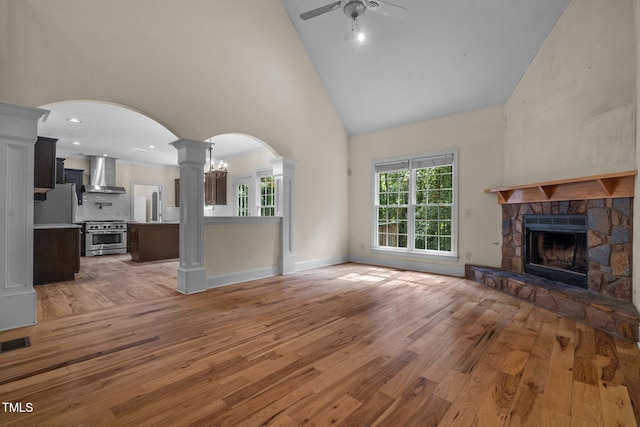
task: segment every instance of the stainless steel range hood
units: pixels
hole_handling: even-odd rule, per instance
[[[116,159],[103,156],[92,156],[90,159],[90,171],[89,175],[90,181],[90,185],[83,186],[83,191],[90,193],[103,193],[122,194],[126,193],[125,188],[116,186]]]

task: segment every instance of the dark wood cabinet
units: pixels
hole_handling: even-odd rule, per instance
[[[214,178],[216,177],[205,176],[205,205],[227,205],[227,177],[226,173],[220,177]]]
[[[45,193],[56,187],[56,145],[57,139],[48,138],[39,136],[35,145],[34,160],[34,193]]]
[[[80,268],[80,228],[76,227],[71,227],[37,228],[34,228],[34,236],[33,281],[34,285],[64,281],[75,280],[75,273],[79,272]]]
[[[176,179],[174,180],[175,186],[175,207],[179,207],[180,205],[180,179]]]
[[[131,260],[141,262],[179,258],[179,224],[175,223],[130,223],[128,226],[128,238],[130,242],[130,248]]]
[[[56,158],[56,184],[63,184],[67,181],[65,181],[64,172],[64,165],[65,159],[63,158]]]
[[[84,170],[76,169],[64,169],[64,178],[66,183],[75,183],[76,194],[78,199],[78,206],[83,204],[82,190],[83,184],[83,178]]]

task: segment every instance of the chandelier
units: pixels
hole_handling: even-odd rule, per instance
[[[225,162],[221,161],[217,163],[213,162],[212,155],[213,144],[212,142],[208,150],[209,152],[209,170],[205,174],[205,180],[208,176],[214,179],[221,178],[227,174],[227,165]]]
[[[226,179],[223,182],[222,178],[226,178],[227,170],[227,164],[222,161],[215,163],[213,160],[212,155],[213,143],[210,143],[209,152],[209,170],[204,173],[204,180],[205,202],[206,205],[214,205],[220,203],[217,196],[218,190],[218,186],[226,187]],[[224,191],[222,188],[220,191]]]

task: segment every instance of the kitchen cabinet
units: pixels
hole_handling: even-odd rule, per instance
[[[63,158],[56,158],[56,184],[63,184],[65,183],[64,172],[64,165],[65,159]]]
[[[70,169],[66,168],[68,169],[64,169],[64,178],[66,183],[73,183],[75,184],[77,199],[78,197],[78,206],[83,204],[82,190],[83,184],[83,178],[84,170],[78,169]]]
[[[180,205],[180,179],[176,179],[174,180],[175,194],[175,207],[179,207]]]
[[[56,183],[56,145],[57,139],[38,136],[35,146],[34,155],[34,193],[44,194],[54,188]]]
[[[227,198],[226,194],[227,186],[227,177],[226,173],[220,177],[216,178],[210,177],[205,177],[205,205],[227,205]]]
[[[129,223],[128,228],[128,236],[130,244],[130,252],[132,260],[140,262],[179,258],[179,223]]]
[[[36,285],[64,281],[75,280],[75,273],[80,272],[80,232],[81,226],[70,224],[36,224],[34,228],[33,284]]]

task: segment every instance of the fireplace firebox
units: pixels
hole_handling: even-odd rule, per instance
[[[587,215],[579,215],[524,215],[524,272],[541,277],[562,282],[566,284],[586,289],[588,288],[587,274],[588,270],[587,237],[588,228]]]

